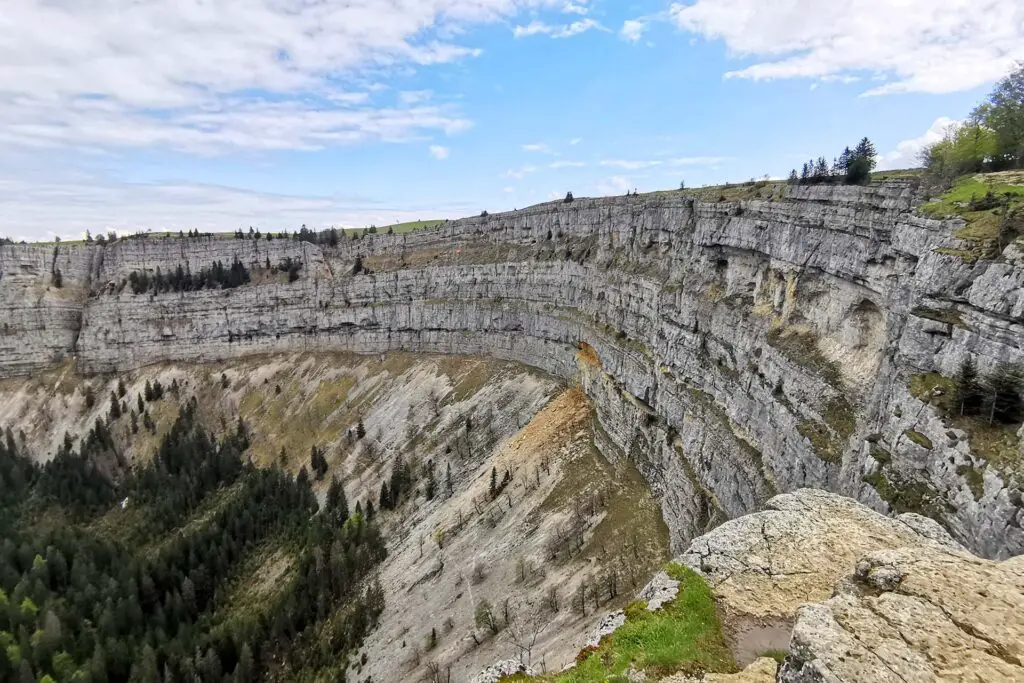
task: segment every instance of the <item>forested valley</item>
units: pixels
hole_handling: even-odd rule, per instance
[[[348,661],[383,609],[383,592],[373,579],[374,569],[385,558],[385,544],[375,524],[348,510],[342,487],[335,484],[323,506],[319,506],[305,468],[295,478],[279,469],[256,469],[247,459],[248,437],[244,422],[216,437],[200,424],[194,399],[181,406],[179,416],[147,464],[131,467],[119,457],[103,419],[76,446],[68,438],[56,457],[43,466],[35,465],[9,429],[0,441],[0,680],[21,683],[166,683],[331,680],[357,680],[359,663]]]

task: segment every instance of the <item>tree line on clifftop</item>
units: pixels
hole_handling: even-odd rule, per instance
[[[808,184],[841,183],[854,185],[867,183],[877,163],[877,153],[873,143],[865,136],[853,149],[846,147],[839,156],[834,158],[830,165],[825,156],[804,163],[800,172],[793,168],[788,181],[792,184]]]

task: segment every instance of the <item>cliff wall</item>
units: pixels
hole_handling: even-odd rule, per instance
[[[124,240],[105,246],[0,246],[0,301],[6,309],[0,375],[30,373],[71,354],[86,373],[108,373],[162,361],[210,361],[263,352],[338,349],[367,353],[398,350],[452,354],[485,354],[531,365],[581,384],[597,407],[605,441],[630,455],[659,498],[676,550],[721,521],[754,511],[777,493],[809,486],[844,493],[882,511],[919,512],[939,519],[963,544],[988,557],[1003,557],[1024,552],[1020,440],[1016,434],[978,435],[948,425],[919,387],[928,372],[951,377],[969,353],[984,373],[1001,361],[1024,365],[1024,253],[1012,244],[997,261],[963,261],[957,221],[931,221],[913,213],[918,194],[910,183],[892,182],[865,187],[765,187],[733,200],[702,201],[680,192],[547,204],[513,212],[467,219],[404,235],[377,235],[324,248],[291,240],[155,237]],[[192,270],[237,258],[251,268],[252,282],[236,289],[135,294],[125,283],[132,272]],[[289,257],[304,263],[295,282],[274,267]],[[65,285],[55,290],[48,265],[57,254]]]

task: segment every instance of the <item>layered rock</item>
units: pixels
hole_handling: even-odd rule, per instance
[[[980,559],[964,550],[934,521],[912,514],[886,518],[851,500],[820,491],[802,490],[770,499],[764,511],[733,520],[695,541],[678,560],[701,572],[712,587],[734,649],[742,652],[751,621],[786,623],[785,641],[777,647],[789,652],[781,666],[763,658],[754,660],[743,673],[692,678],[682,674],[665,680],[675,683],[695,683],[699,680],[795,683],[835,683],[931,681],[1024,681],[1024,564],[1019,557],[1001,562]],[[641,594],[673,599],[667,575],[661,573]]]
[[[957,223],[928,220],[914,214],[915,188],[904,181],[864,187],[750,188],[747,200],[706,202],[681,193],[574,201],[446,223],[437,228],[401,235],[378,235],[325,248],[289,240],[258,241],[216,238],[151,238],[116,242],[92,257],[91,296],[77,308],[81,321],[49,322],[46,345],[1,364],[7,376],[51,363],[55,347],[74,355],[85,372],[112,372],[164,360],[203,361],[271,351],[342,349],[365,353],[399,350],[453,354],[485,354],[526,363],[581,384],[595,404],[604,430],[597,438],[632,457],[659,497],[677,550],[717,523],[758,509],[777,492],[812,486],[851,495],[879,510],[917,510],[939,519],[963,542],[986,556],[1003,557],[1024,551],[1020,489],[1011,463],[987,464],[965,433],[951,433],[939,414],[908,390],[912,377],[931,371],[951,376],[968,353],[985,372],[1001,361],[1023,364],[1024,267],[1014,245],[999,263],[969,263],[943,252],[958,246]],[[237,289],[136,295],[123,285],[132,272],[197,268],[238,258],[253,271],[253,282]],[[8,286],[7,269],[34,248],[4,247],[0,284],[5,302],[21,301]],[[40,334],[40,325],[21,318],[22,303],[10,303],[12,335]],[[290,257],[304,262],[297,282],[267,269]]]

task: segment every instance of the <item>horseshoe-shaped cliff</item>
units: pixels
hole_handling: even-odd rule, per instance
[[[969,354],[984,374],[1003,361],[1024,366],[1024,248],[1014,242],[994,260],[963,259],[957,221],[928,220],[913,211],[922,198],[912,181],[890,181],[862,187],[752,185],[704,199],[682,192],[561,202],[452,222],[406,235],[378,234],[325,247],[294,240],[150,235],[102,245],[10,245],[0,247],[0,376],[26,375],[74,356],[83,373],[111,373],[161,361],[203,361],[282,351],[341,349],[370,354],[391,350],[492,356],[522,362],[581,385],[594,403],[603,429],[597,444],[611,442],[635,461],[659,499],[676,548],[725,519],[753,512],[776,493],[812,486],[852,496],[881,511],[916,511],[939,519],[963,544],[991,558],[1024,552],[1020,436],[1009,430],[994,451],[990,440],[946,420],[933,401]],[[252,281],[234,289],[132,293],[131,274],[192,272],[237,260],[246,266]],[[278,267],[290,258],[303,266],[292,279]]]

